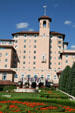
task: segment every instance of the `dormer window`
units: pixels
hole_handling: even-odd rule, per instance
[[[46,21],[43,21],[43,27],[46,28]]]

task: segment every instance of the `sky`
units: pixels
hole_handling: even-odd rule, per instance
[[[0,38],[3,39],[8,39],[8,38],[12,39],[12,35],[11,34],[16,32],[23,31],[39,31],[39,24],[38,19],[39,17],[44,15],[44,10],[43,6],[45,5],[47,6],[46,11],[46,15],[53,19],[50,25],[50,30],[53,31],[65,34],[66,35],[65,40],[65,41],[69,42],[69,47],[67,48],[75,49],[75,0],[0,0]]]

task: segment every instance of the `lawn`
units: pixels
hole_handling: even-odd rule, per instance
[[[39,94],[38,92],[34,93],[10,93],[0,92],[0,113],[15,113],[13,112],[22,113],[65,113],[63,112],[70,113],[75,113],[75,101],[71,101],[69,98],[69,97],[58,91],[48,89],[46,90],[47,89],[42,89],[42,90]],[[11,95],[11,97],[9,98],[1,96],[4,95]]]

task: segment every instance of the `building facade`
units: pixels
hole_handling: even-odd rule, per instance
[[[39,23],[39,32],[33,31],[23,31],[15,33],[12,34],[13,38],[13,40],[5,39],[0,39],[0,80],[10,80],[15,82],[22,81],[24,85],[27,80],[31,81],[28,83],[32,84],[32,82],[36,82],[38,85],[41,81],[45,86],[47,80],[47,82],[51,82],[54,84],[58,84],[59,80],[59,77],[57,76],[57,72],[62,71],[67,65],[72,66],[75,61],[75,50],[67,50],[68,42],[64,42],[65,36],[64,34],[56,32],[51,32],[50,27],[51,21],[52,21],[50,17],[46,16],[42,16],[38,19]],[[10,70],[11,75],[10,77],[9,75],[9,71],[7,70]],[[9,76],[9,78],[7,77]]]

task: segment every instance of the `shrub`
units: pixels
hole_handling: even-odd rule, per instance
[[[16,87],[17,86],[11,85],[9,86],[5,86],[3,87],[3,91],[13,92]]]

